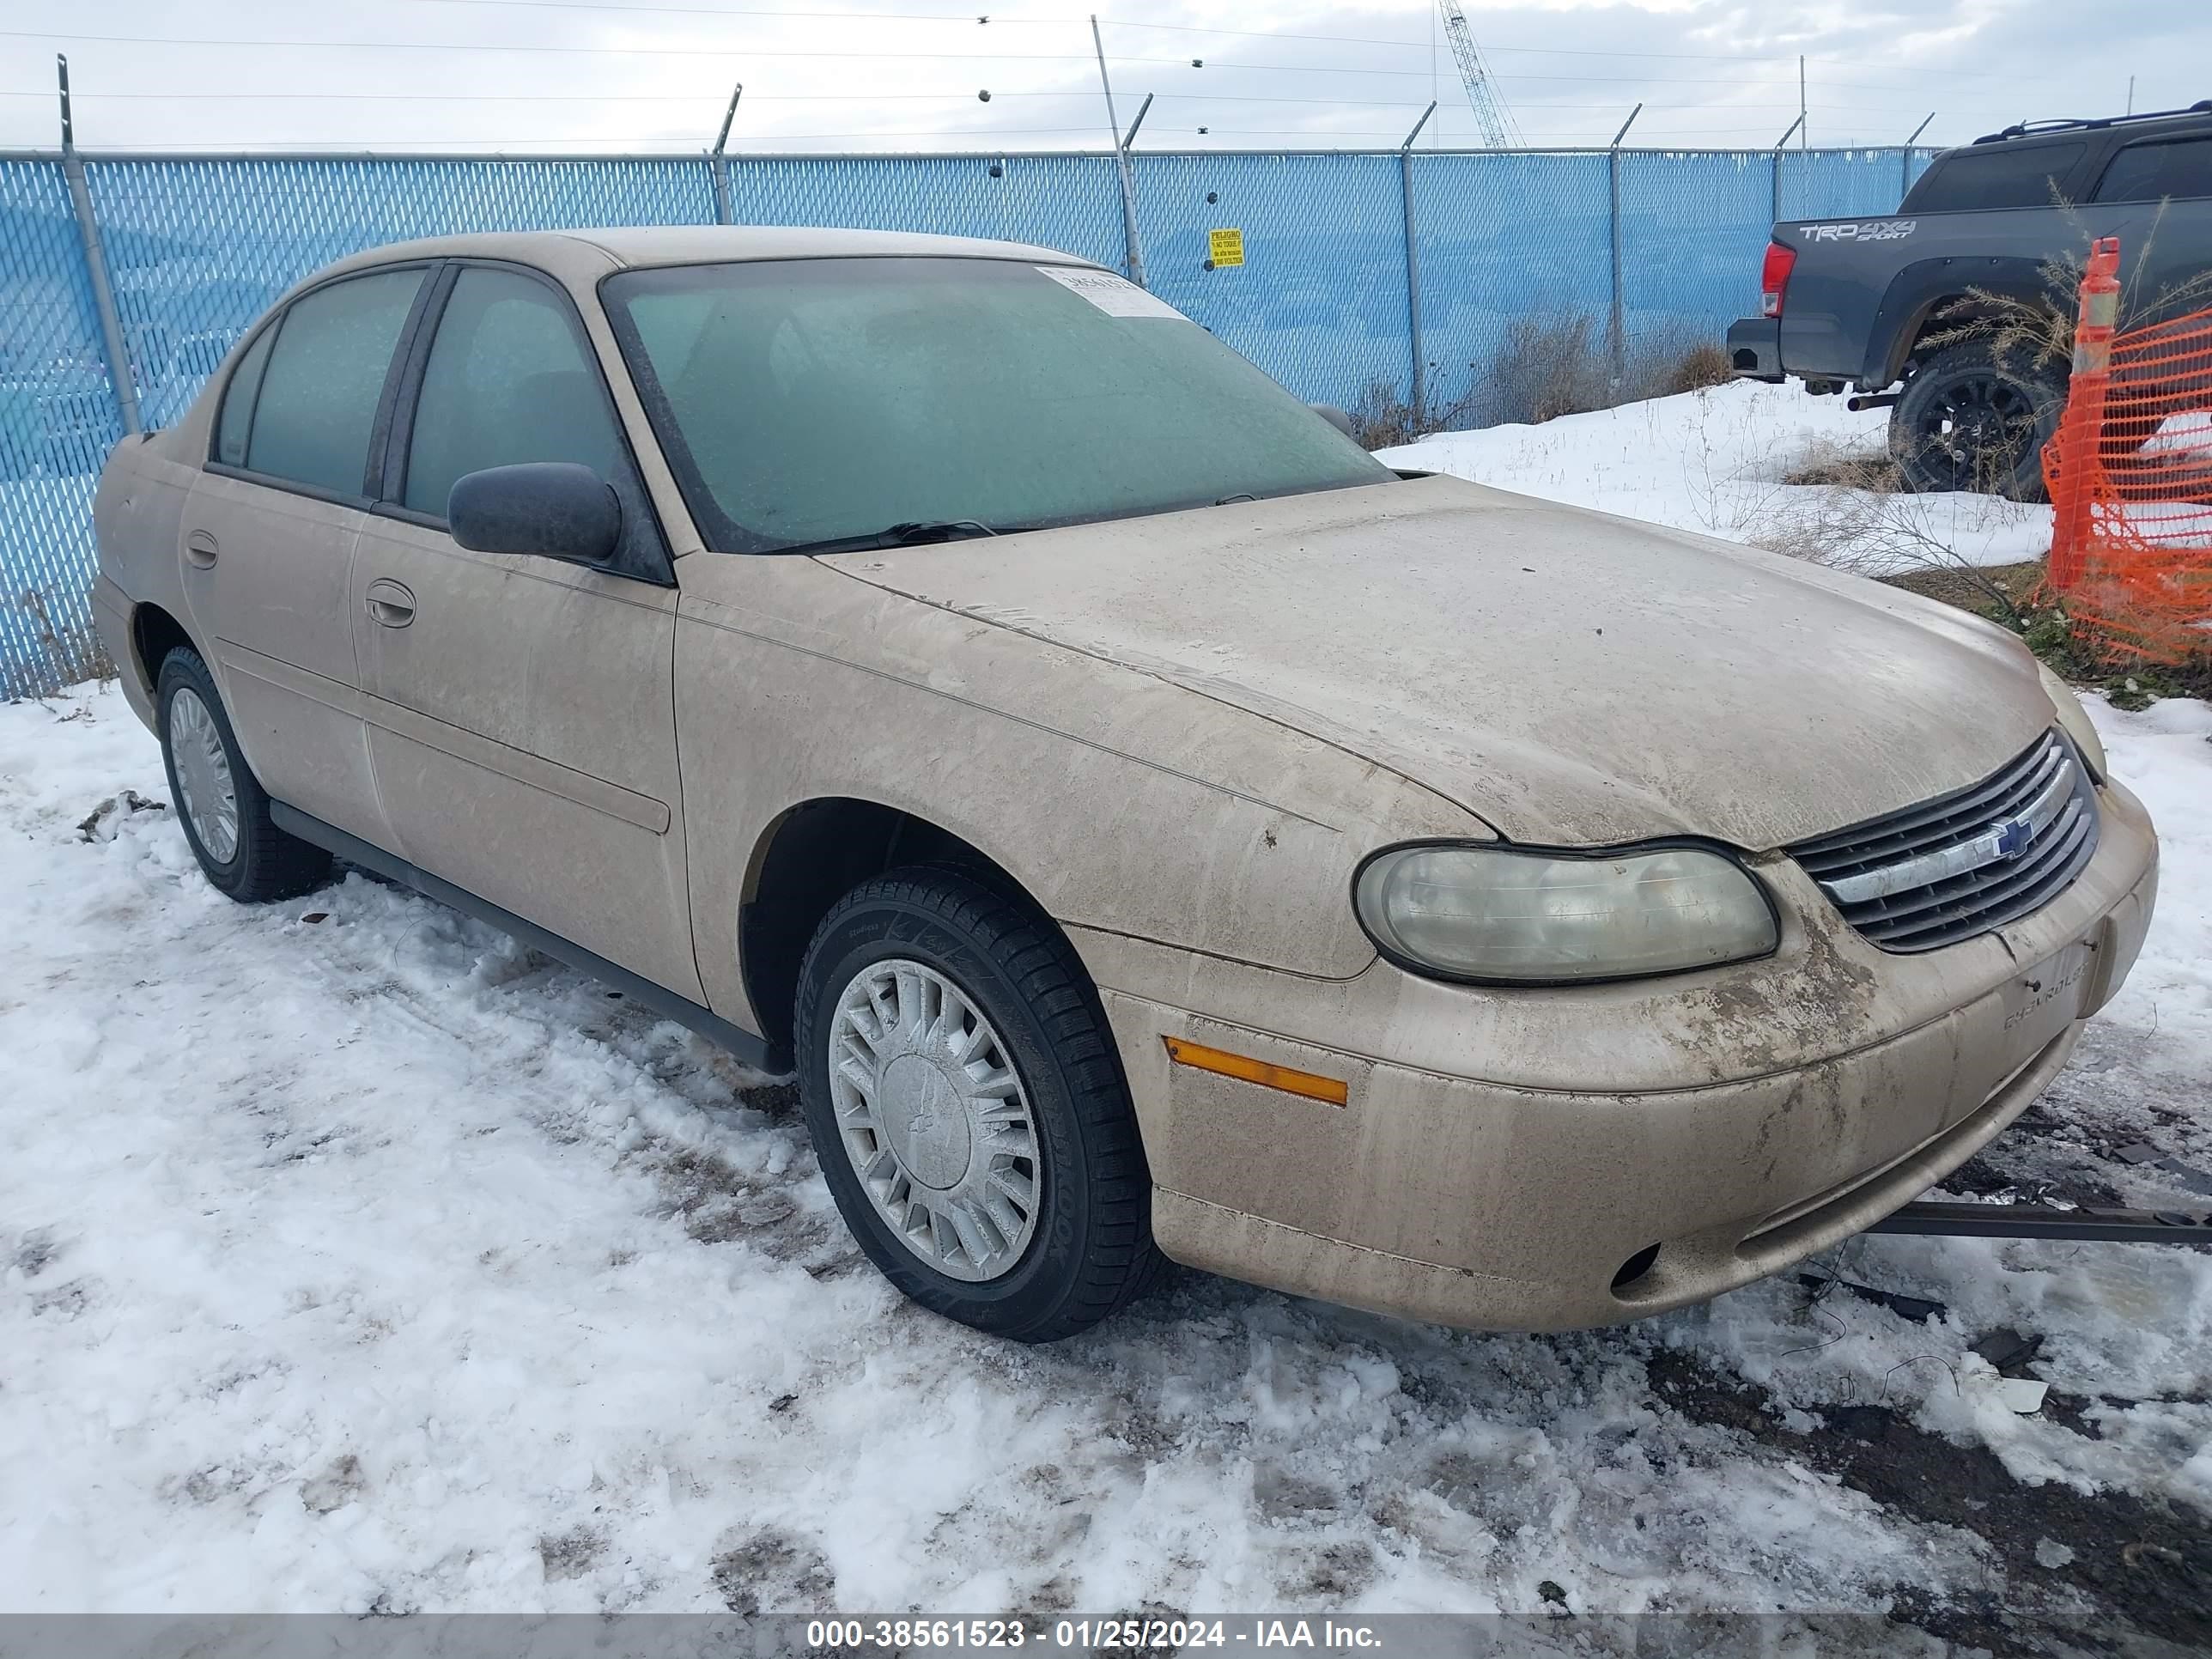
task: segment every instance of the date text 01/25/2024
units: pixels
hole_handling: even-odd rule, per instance
[[[1385,1644],[1372,1626],[1304,1618],[1176,1619],[1119,1617],[1058,1619],[1048,1624],[1017,1618],[933,1619],[909,1616],[894,1619],[848,1618],[808,1620],[805,1638],[811,1651],[1014,1649],[1033,1646],[1088,1653],[1104,1648],[1176,1651],[1200,1649],[1287,1649],[1380,1652]]]

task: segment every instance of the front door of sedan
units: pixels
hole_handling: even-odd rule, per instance
[[[447,268],[410,353],[389,440],[382,491],[357,544],[349,611],[368,708],[374,777],[404,857],[422,869],[696,1002],[702,997],[692,953],[672,690],[675,590],[669,561],[597,362],[567,293],[538,274],[509,265],[462,264]],[[582,463],[614,487],[623,503],[625,545],[612,570],[535,556],[477,553],[459,547],[446,527],[447,497],[460,476],[488,467],[540,460]]]
[[[258,781],[275,799],[379,845],[390,840],[372,779],[349,611],[352,559],[368,504],[371,452],[428,268],[419,264],[344,276],[307,291],[262,327],[233,371],[219,406],[210,453],[186,501],[178,549],[187,609],[210,652],[236,735]]]

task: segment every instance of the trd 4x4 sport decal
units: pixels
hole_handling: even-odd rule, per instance
[[[1909,237],[1917,228],[1917,220],[1893,220],[1890,221],[1803,225],[1799,228],[1802,239],[1806,241],[1885,241]]]

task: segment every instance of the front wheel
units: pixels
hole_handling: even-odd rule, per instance
[[[1062,934],[1028,904],[955,869],[922,866],[872,878],[841,901],[817,930],[802,969],[796,1017],[805,1115],[827,1185],[865,1254],[900,1291],[931,1310],[985,1332],[1031,1343],[1054,1340],[1091,1327],[1145,1290],[1162,1261],[1150,1236],[1150,1178],[1126,1085],[1096,992]]]
[[[2068,391],[2063,369],[2041,368],[1987,341],[1966,341],[1938,350],[1916,369],[1892,410],[1890,447],[1908,488],[1919,492],[1980,491],[2025,502],[2046,499],[2039,463],[2043,447],[2056,430]]]

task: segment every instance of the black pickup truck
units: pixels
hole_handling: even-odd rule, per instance
[[[2212,306],[2212,99],[2182,112],[2021,125],[1938,155],[1892,216],[1778,223],[1762,268],[1761,315],[1733,324],[1726,340],[1736,375],[1776,383],[1794,376],[1819,395],[1855,387],[1854,407],[1891,406],[1890,447],[1910,487],[1927,490],[1984,489],[2025,500],[2040,497],[2039,454],[2063,404],[2075,284],[2094,238],[2120,238],[2124,327]],[[2041,348],[2023,343],[2027,307],[2061,319]]]

